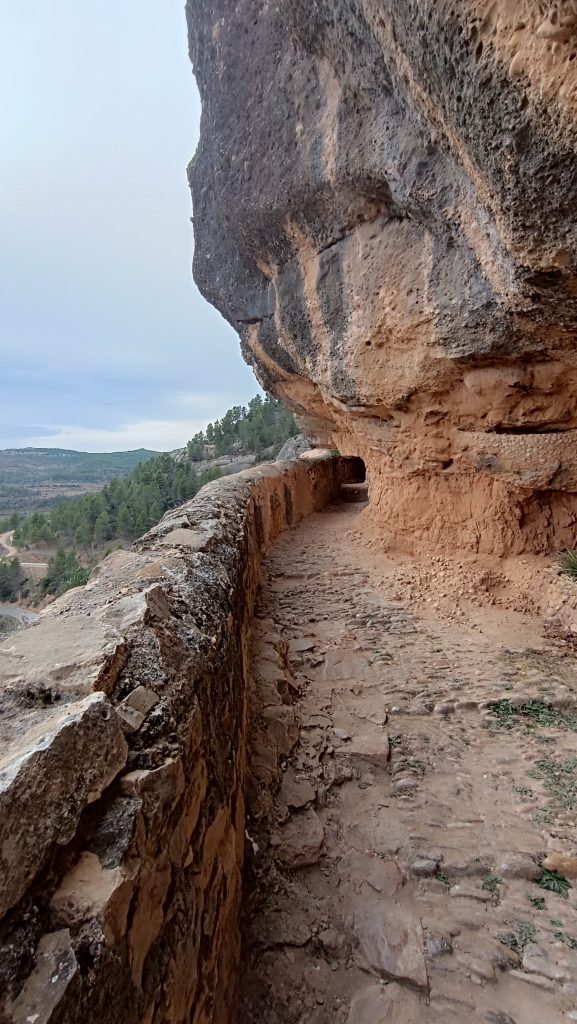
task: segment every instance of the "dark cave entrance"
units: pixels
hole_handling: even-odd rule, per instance
[[[349,456],[351,457],[341,457],[339,470],[341,483],[340,494],[341,500],[346,502],[367,503],[369,499],[369,495],[365,464],[362,458]]]

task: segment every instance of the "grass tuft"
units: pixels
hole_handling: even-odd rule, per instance
[[[577,551],[568,549],[561,553],[559,561],[560,571],[564,574],[576,579],[577,579]]]
[[[510,731],[519,726],[523,726],[527,729],[533,729],[537,726],[544,728],[557,728],[567,731],[577,731],[577,714],[569,712],[564,712],[541,700],[536,699],[527,701],[520,705],[515,705],[508,699],[491,702],[487,708],[493,721],[484,724],[486,728],[498,728],[506,731]],[[548,738],[539,736],[540,742],[549,742]]]
[[[577,764],[577,758],[569,758],[564,761],[540,760],[536,762],[536,767],[528,773],[530,777],[542,781],[546,790],[566,809],[571,810],[577,807],[577,778],[576,774]]]
[[[562,931],[556,931],[554,934],[554,938],[559,941],[563,943],[573,950],[577,950],[577,940],[573,937]]]

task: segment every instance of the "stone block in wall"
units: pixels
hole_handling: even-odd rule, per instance
[[[64,929],[57,932],[46,934],[40,941],[36,954],[36,967],[26,982],[21,992],[11,1008],[11,1019],[14,1024],[50,1024],[78,971],[78,963],[71,945],[71,938],[69,929]]]
[[[110,693],[125,660],[125,648],[121,634],[111,625],[99,621],[96,617],[83,615],[65,616],[58,615],[58,603],[48,608],[33,628],[13,634],[2,662],[1,685],[36,688],[41,680],[43,688],[56,687],[60,693],[67,691],[77,695],[100,691]],[[56,656],[47,659],[47,650]]]
[[[135,886],[135,868],[130,872],[120,867],[106,869],[101,863],[98,856],[86,850],[69,872],[65,875],[53,897],[50,906],[59,923],[72,927],[78,926],[92,918],[99,919],[107,944],[113,946],[120,942],[126,932],[127,919],[130,903]]]
[[[33,726],[15,738],[0,759],[0,819],[3,823],[0,850],[0,917],[18,901],[40,868],[52,844],[66,844],[74,836],[80,816],[86,805],[98,799],[126,762],[128,750],[115,710],[103,694],[93,694],[49,714],[39,714]]]

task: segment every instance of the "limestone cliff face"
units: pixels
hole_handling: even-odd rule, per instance
[[[306,416],[309,431],[366,461],[374,514],[385,536],[407,547],[436,543],[497,552],[547,549],[576,542],[577,510],[576,236],[577,232],[577,5],[576,1],[498,0],[187,0],[191,55],[203,103],[201,143],[189,170],[195,210],[195,277],[202,291],[239,332],[243,352],[265,386]]]

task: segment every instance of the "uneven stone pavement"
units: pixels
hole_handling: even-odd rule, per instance
[[[252,855],[247,872],[244,985],[239,1020],[251,1024],[382,1024],[451,1024],[557,1024],[577,1019],[577,879],[577,838],[577,728],[575,656],[565,645],[544,637],[541,621],[505,608],[470,616],[436,618],[409,599],[403,585],[407,565],[364,544],[362,505],[335,505],[279,539],[267,558],[254,639],[248,838]]]

